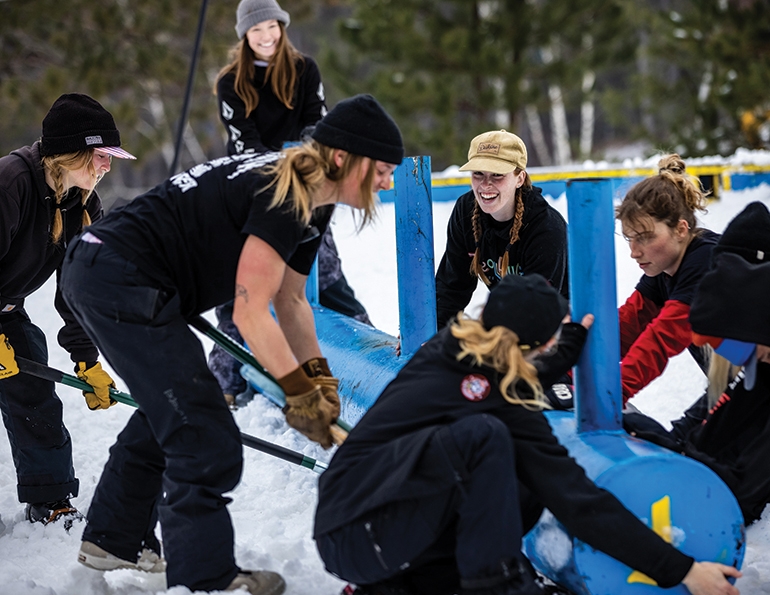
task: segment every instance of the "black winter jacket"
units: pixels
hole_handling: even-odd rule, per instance
[[[22,309],[24,299],[38,289],[56,272],[58,278],[67,244],[82,228],[83,210],[87,210],[93,223],[102,217],[101,201],[95,192],[91,194],[85,206],[81,204],[81,190],[72,187],[60,204],[64,227],[61,240],[56,245],[51,242],[51,230],[55,208],[54,193],[46,183],[38,141],[31,146],[23,147],[0,159],[0,333],[3,315]],[[61,296],[57,283],[55,306],[65,323],[58,336],[59,342],[71,355],[72,361],[96,361],[98,353],[94,345],[77,322]]]
[[[538,273],[567,298],[569,297],[567,265],[567,242],[566,223],[563,218],[543,197],[540,188],[533,187],[523,193],[524,215],[518,241],[510,248],[508,273],[524,275]],[[474,192],[470,191],[459,197],[454,207],[447,226],[447,245],[436,275],[437,322],[439,329],[443,328],[451,318],[468,305],[478,283],[478,278],[469,271],[475,250],[472,219],[475,202]],[[480,246],[483,269],[493,288],[500,280],[499,263],[509,243],[513,219],[500,223],[489,215],[481,212],[481,224],[483,232]]]
[[[446,327],[425,344],[399,373],[352,431],[319,480],[319,497],[314,534],[318,538],[385,504],[439,493],[453,486],[456,479],[448,474],[427,476],[419,463],[422,453],[438,429],[466,416],[483,413],[495,416],[507,425],[513,438],[518,480],[524,487],[520,490],[523,527],[528,532],[545,506],[579,539],[655,579],[662,588],[680,583],[694,561],[666,543],[622,505],[612,494],[596,486],[556,440],[544,414],[507,402],[498,389],[498,375],[493,369],[473,365],[468,359],[457,362],[458,342]],[[545,390],[576,362],[586,337],[586,330],[575,322],[563,326],[558,352],[548,357],[541,357],[537,365],[539,378]],[[489,392],[480,399],[464,396],[463,383],[471,375],[482,376],[488,380]],[[516,391],[525,396],[528,388],[520,382]]]

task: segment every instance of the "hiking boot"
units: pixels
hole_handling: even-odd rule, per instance
[[[64,529],[68,532],[75,521],[81,521],[85,518],[76,508],[72,506],[69,499],[64,499],[55,502],[41,503],[29,503],[26,505],[25,516],[26,520],[33,523],[39,522],[45,525],[56,522],[63,522]]]
[[[248,593],[251,595],[280,595],[285,591],[286,585],[284,579],[277,573],[266,571],[254,571],[240,570],[238,574],[224,591],[240,591]]]
[[[130,569],[153,573],[164,573],[166,569],[166,561],[155,552],[148,548],[143,549],[138,560],[134,562],[116,557],[92,542],[82,541],[78,556],[78,562],[89,568],[101,571],[106,571],[118,569]]]

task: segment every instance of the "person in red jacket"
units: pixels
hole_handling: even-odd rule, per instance
[[[770,285],[770,211],[762,202],[752,202],[729,223],[713,251],[711,267],[703,276],[691,306],[689,320],[693,330],[693,342],[698,345],[710,344],[714,349],[709,366],[709,389],[677,420],[672,420],[670,430],[640,413],[625,413],[624,426],[628,432],[699,461],[713,470],[730,487],[740,506],[747,525],[770,513],[770,476],[767,472],[767,462],[770,458],[770,311],[767,307],[767,289]]]
[[[644,274],[631,295],[619,309],[621,348],[621,379],[624,404],[663,372],[670,358],[688,349],[703,370],[709,366],[703,350],[691,344],[692,334],[688,317],[692,300],[699,282],[708,269],[713,248],[719,238],[718,234],[698,226],[694,212],[706,210],[705,194],[698,183],[693,181],[685,170],[685,164],[678,154],[670,154],[660,160],[658,174],[646,179],[632,187],[616,210],[616,218],[621,222],[623,235],[629,244],[632,258],[637,261]]]

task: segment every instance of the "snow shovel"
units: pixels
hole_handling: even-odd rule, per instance
[[[272,402],[280,407],[285,406],[285,394],[272,375],[264,369],[251,352],[214,326],[207,320],[201,316],[195,316],[187,321],[191,326],[208,337],[247,368],[242,375],[255,385]],[[340,445],[345,439],[352,426],[339,418],[330,428],[334,444]]]
[[[241,432],[241,440],[244,445],[259,451],[312,470],[319,474],[328,468],[326,464],[303,454],[272,443],[248,434]],[[16,360],[20,371],[29,375],[89,392],[93,392],[92,386],[77,377],[28,359],[16,356]],[[110,397],[120,403],[139,408],[137,402],[127,393],[110,388]]]

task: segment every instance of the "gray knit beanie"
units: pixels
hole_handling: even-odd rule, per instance
[[[290,16],[286,11],[282,10],[276,0],[241,0],[237,9],[237,23],[235,27],[239,39],[243,39],[249,29],[259,23],[269,20],[276,20],[282,22],[286,28],[290,23]]]

